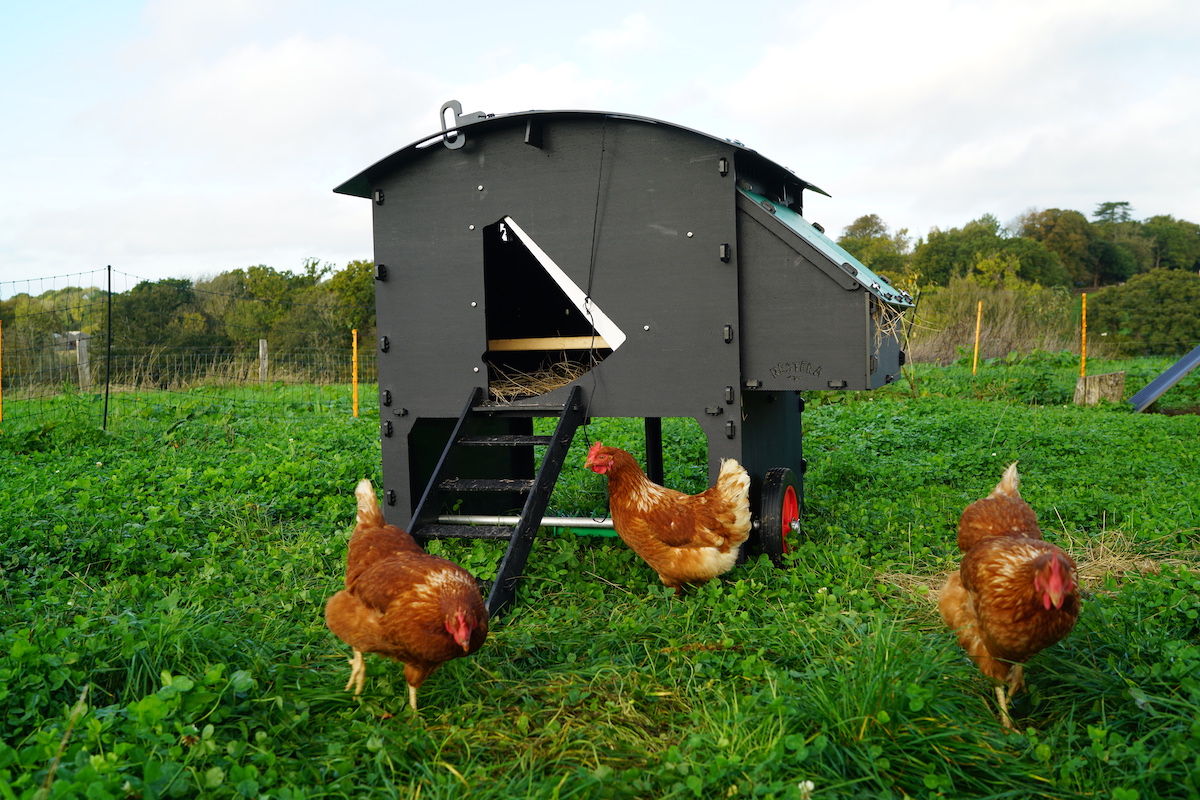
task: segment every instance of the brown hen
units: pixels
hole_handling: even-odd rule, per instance
[[[1014,729],[1008,711],[1009,698],[1024,688],[1024,663],[1037,653],[1064,638],[1074,627],[1081,609],[1076,564],[1064,550],[1043,540],[1036,515],[1019,495],[1019,478],[1015,463],[1007,468],[1000,483],[988,496],[969,505],[960,517],[958,544],[964,554],[958,571],[951,575],[939,596],[939,610],[946,625],[956,632],[959,643],[984,674],[999,682],[996,691],[1002,725]]]
[[[369,480],[362,480],[356,488],[357,522],[349,542],[345,588],[329,599],[324,615],[329,629],[353,649],[352,668],[346,691],[355,686],[355,696],[361,693],[365,676],[364,653],[374,653],[402,662],[412,709],[417,710],[417,689],[444,662],[478,652],[488,633],[488,615],[474,577],[461,567],[445,559],[426,553],[406,531],[385,522]]]
[[[611,516],[616,532],[659,576],[662,583],[681,595],[684,585],[702,583],[730,570],[736,563],[741,545],[747,540],[751,526],[749,499],[750,475],[733,459],[723,459],[716,485],[697,495],[688,495],[651,482],[631,454],[624,450],[596,442],[589,452],[585,466],[607,477]]]

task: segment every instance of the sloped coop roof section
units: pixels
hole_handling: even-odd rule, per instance
[[[463,139],[501,125],[511,125],[514,120],[524,120],[527,126],[527,140],[532,144],[540,124],[564,119],[593,117],[627,120],[668,127],[732,146],[748,157],[758,161],[763,168],[778,175],[787,183],[793,185],[797,197],[804,189],[826,196],[831,196],[820,188],[798,177],[789,169],[773,162],[735,140],[713,136],[699,131],[652,118],[634,115],[582,110],[532,110],[508,114],[485,114],[481,112],[465,115],[457,115],[457,123],[449,128],[444,120],[442,130],[402,148],[369,167],[333,190],[337,193],[366,198],[370,198],[375,177],[389,173],[418,156],[422,150],[435,145],[458,147]],[[443,113],[450,104],[443,105]]]
[[[768,198],[749,190],[739,187],[738,192],[768,211],[785,226],[797,234],[868,291],[894,306],[909,307],[913,305],[912,297],[894,288],[882,277],[875,273],[835,242],[826,236],[803,217],[791,209],[771,202]]]

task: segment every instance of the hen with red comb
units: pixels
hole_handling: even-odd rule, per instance
[[[749,502],[750,477],[735,459],[722,460],[716,484],[700,494],[690,495],[661,486],[649,480],[631,454],[620,448],[604,446],[598,440],[590,449],[586,461],[587,468],[607,478],[610,510],[616,533],[659,575],[660,581],[680,595],[685,585],[702,583],[727,572],[736,564],[741,546],[748,538],[752,523]]]
[[[403,663],[411,708],[417,711],[417,690],[442,663],[478,652],[488,635],[488,614],[474,576],[455,563],[425,552],[407,532],[385,522],[370,481],[363,479],[356,488],[357,522],[349,542],[344,589],[330,597],[324,615],[330,631],[352,648],[351,675],[345,689],[361,693],[366,673],[364,653],[376,653]]]
[[[1044,540],[1033,511],[1020,496],[1016,463],[1009,466],[991,494],[969,505],[960,517],[958,543],[963,555],[959,570],[950,576],[939,596],[939,610],[946,625],[955,631],[959,643],[984,674],[998,682],[996,692],[1002,725],[1013,728],[1008,711],[1009,699],[1024,688],[1024,664],[1037,653],[1068,636],[1080,614],[1080,597],[1076,564],[1064,550]]]

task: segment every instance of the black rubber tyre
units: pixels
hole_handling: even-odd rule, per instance
[[[762,549],[777,568],[786,566],[784,555],[789,552],[791,543],[795,542],[800,535],[800,517],[801,511],[799,483],[794,472],[790,468],[778,467],[768,471],[763,481],[760,502],[760,525],[759,538]]]

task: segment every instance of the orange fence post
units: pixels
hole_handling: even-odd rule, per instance
[[[977,304],[977,316],[975,332],[974,353],[972,371],[973,376],[976,374],[978,358],[980,333],[982,310],[982,299]]]
[[[1085,379],[1086,375],[1087,345],[1087,336],[1086,293],[1082,293],[1082,315],[1081,338],[1081,356],[1080,377]]]
[[[357,418],[358,414],[358,334],[357,329],[352,329],[352,394],[353,416]]]

